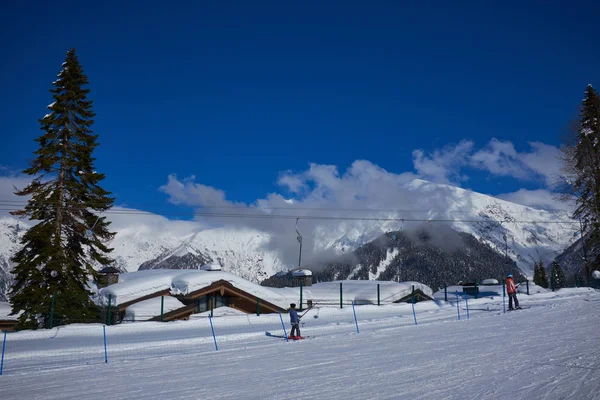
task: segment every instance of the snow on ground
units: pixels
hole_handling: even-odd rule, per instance
[[[463,399],[600,399],[600,349],[598,341],[600,292],[582,288],[519,296],[524,310],[502,313],[502,297],[469,299],[469,320],[464,300],[458,305],[437,300],[414,304],[419,325],[414,324],[411,304],[364,305],[355,307],[360,333],[356,332],[352,307],[317,307],[303,317],[302,333],[311,337],[303,341],[289,342],[275,336],[283,333],[279,314],[245,315],[223,312],[211,319],[199,314],[189,321],[132,323],[106,327],[108,364],[104,363],[102,325],[75,325],[47,330],[16,332],[7,335],[4,375],[0,377],[0,399],[7,399],[183,399],[324,399]],[[214,328],[219,349],[215,351],[210,322]]]

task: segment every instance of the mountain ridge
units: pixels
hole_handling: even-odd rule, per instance
[[[402,232],[416,229],[425,221],[446,221],[434,223],[446,225],[459,232],[467,233],[516,262],[521,271],[531,277],[533,262],[540,258],[550,262],[575,241],[576,224],[547,223],[568,219],[567,212],[540,210],[457,187],[417,180],[405,184],[406,196],[405,203],[418,204],[419,210],[373,211],[376,220],[341,220],[334,224],[316,223],[309,232],[302,233],[313,240],[315,246],[303,248],[303,260],[323,267],[335,256],[349,253],[389,232]],[[202,263],[219,263],[223,269],[258,283],[276,273],[297,267],[277,249],[272,246],[272,234],[250,227],[233,228],[223,227],[207,229],[199,223],[188,221],[171,221],[159,216],[149,215],[161,220],[161,224],[152,224],[150,220],[116,215],[108,216],[116,222],[112,228],[118,233],[110,244],[117,267],[123,271],[158,268],[200,268]],[[10,217],[0,217],[0,298],[5,297],[12,280],[10,258],[19,248],[18,240],[31,223]],[[291,251],[296,248],[295,234],[289,238]],[[328,256],[319,260],[319,253]],[[297,205],[290,202],[291,211]]]

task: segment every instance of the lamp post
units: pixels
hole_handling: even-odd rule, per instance
[[[301,262],[302,242],[302,237],[299,232],[298,229],[298,224],[299,218],[297,218],[296,223],[297,241],[298,239],[299,245],[299,253],[298,270],[302,269],[301,268]],[[303,283],[301,279],[300,284],[300,305],[299,310],[302,311],[302,305],[303,301],[302,297],[303,293]],[[302,279],[304,278],[299,278]]]
[[[297,218],[296,223],[297,240],[299,243],[299,254],[298,269],[302,268],[301,267],[301,262],[302,244],[302,237],[299,232],[298,229],[298,224],[299,218]]]

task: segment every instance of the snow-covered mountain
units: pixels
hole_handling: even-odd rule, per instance
[[[304,235],[311,237],[314,248],[304,246],[303,255],[307,261],[318,262],[314,255],[327,251],[328,256],[350,252],[387,232],[407,230],[422,225],[422,221],[435,220],[439,223],[448,224],[457,231],[469,233],[503,254],[507,252],[525,274],[532,275],[532,263],[539,258],[550,261],[574,242],[577,224],[555,223],[569,219],[566,212],[539,210],[449,185],[435,184],[421,180],[414,180],[405,185],[406,197],[398,201],[399,207],[411,211],[376,211],[377,218],[402,218],[406,221],[356,220],[342,220],[322,224],[318,222]],[[296,266],[284,264],[282,254],[270,244],[272,237],[270,233],[255,229],[226,227],[209,229],[191,221],[169,221],[159,216],[154,216],[161,223],[151,222],[151,218],[132,218],[112,213],[114,223],[111,227],[117,234],[111,245],[114,249],[112,256],[122,270],[132,271],[156,268],[198,268],[206,262],[218,262],[223,269],[255,282],[259,282],[280,271]],[[11,281],[9,259],[18,248],[18,240],[30,222],[6,217],[0,220],[0,298],[6,293]],[[295,243],[295,236],[290,235],[290,241]]]
[[[449,185],[432,183],[418,178],[404,185],[408,192],[407,199],[414,201],[409,210],[381,213],[377,216],[381,218],[404,218],[406,221],[363,221],[339,224],[333,234],[325,229],[316,229],[315,233],[320,249],[335,248],[341,253],[351,251],[379,237],[387,232],[407,230],[422,226],[424,222],[446,224],[458,231],[468,233],[483,241],[502,254],[507,253],[525,274],[532,276],[534,261],[541,258],[546,261],[550,261],[560,254],[577,239],[576,235],[578,227],[577,223],[572,222],[567,212],[540,210]]]

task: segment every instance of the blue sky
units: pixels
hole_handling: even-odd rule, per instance
[[[117,197],[117,204],[171,216],[190,217],[189,208],[169,204],[174,201],[189,206],[235,202],[251,203],[277,192],[286,198],[306,198],[315,194],[315,188],[338,184],[354,170],[384,170],[390,176],[425,178],[527,203],[535,196],[547,195],[556,165],[555,152],[567,124],[576,117],[587,83],[598,84],[597,16],[600,8],[596,2],[417,2],[311,2],[102,2],[60,2],[11,2],[3,5],[0,33],[1,42],[0,109],[3,145],[0,149],[0,174],[15,179],[36,150],[33,139],[41,134],[38,123],[52,99],[48,91],[69,48],[74,47],[89,78],[96,119],[94,130],[100,135],[96,168],[108,175],[104,186]]]

